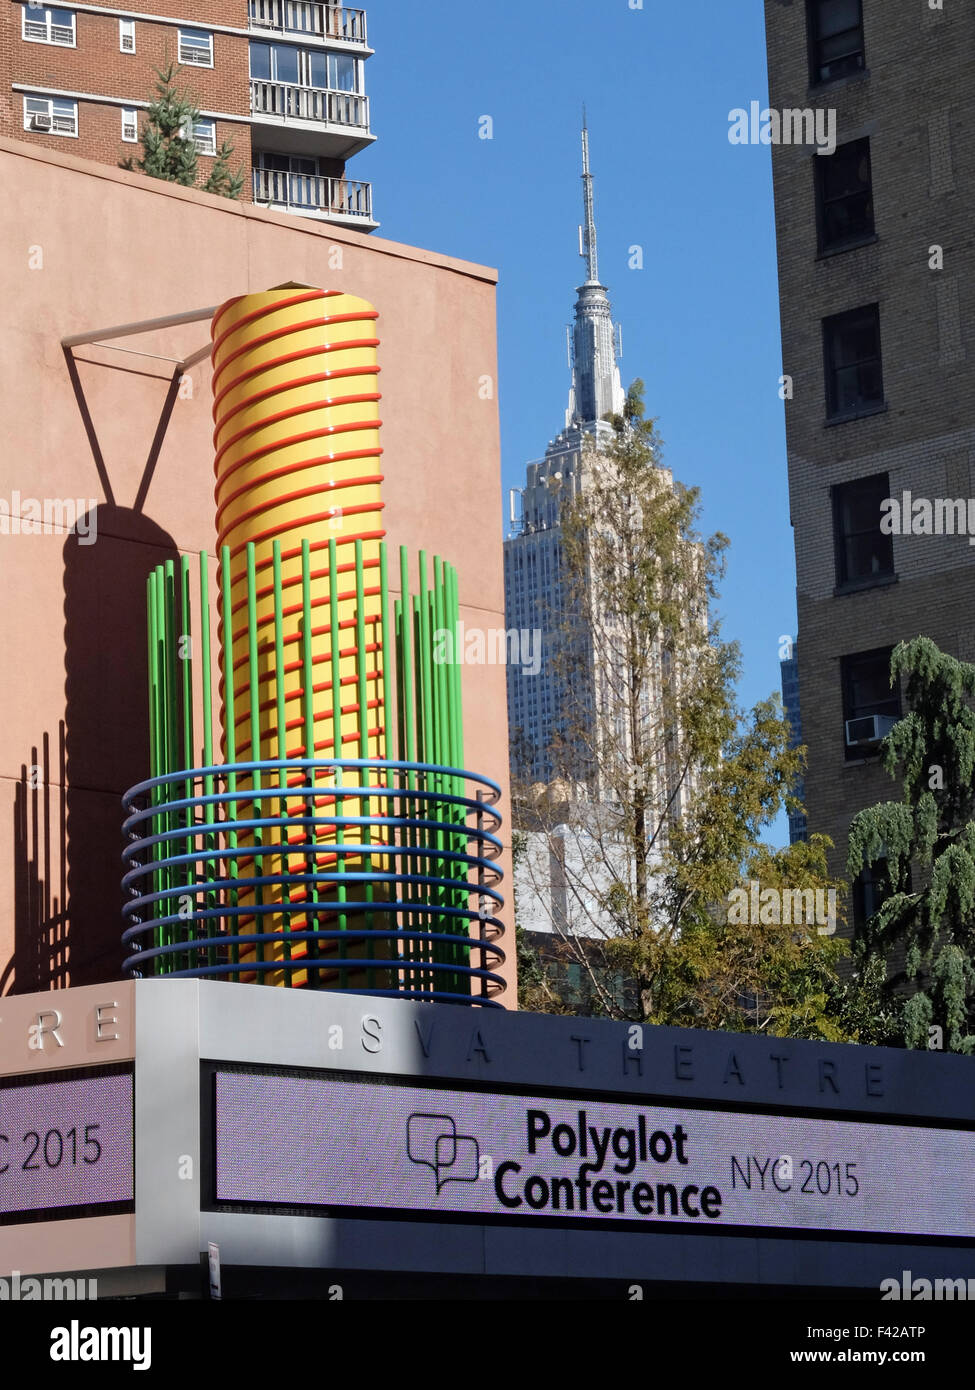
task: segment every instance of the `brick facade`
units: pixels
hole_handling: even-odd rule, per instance
[[[245,172],[241,201],[253,200],[252,167],[258,164],[257,151],[285,152],[317,159],[310,169],[324,179],[344,180],[346,152],[334,135],[317,134],[315,122],[289,122],[289,140],[280,140],[282,127],[261,117],[262,125],[252,124],[249,46],[254,38],[303,47],[317,43],[296,33],[249,29],[249,0],[158,0],[110,7],[86,3],[85,9],[64,5],[74,16],[75,45],[39,41],[23,37],[23,16],[42,21],[46,9],[0,0],[0,135],[116,166],[141,152],[140,144],[122,139],[122,108],[137,109],[140,131],[146,106],[153,97],[157,71],[177,62],[179,27],[206,29],[213,37],[213,66],[185,62],[178,70],[177,85],[185,89],[204,116],[215,121],[215,148],[226,140],[233,146],[230,166]],[[77,131],[57,132],[26,127],[24,98],[31,95],[77,101]],[[327,8],[326,34],[341,40],[342,8]],[[134,22],[135,52],[121,51],[120,19]],[[204,181],[215,159],[201,150],[198,157],[199,180]],[[354,50],[340,44],[343,52],[365,58],[370,51],[363,44]],[[307,187],[298,192],[304,210],[309,210]],[[342,182],[334,196],[342,199],[346,187]],[[308,174],[307,162],[295,167]],[[374,225],[367,216],[363,230]]]
[[[790,505],[796,548],[800,687],[804,741],[809,750],[806,798],[810,832],[826,832],[835,842],[831,868],[844,877],[849,824],[857,809],[899,794],[875,758],[846,760],[841,658],[925,634],[954,656],[975,660],[975,552],[965,536],[893,535],[893,579],[837,595],[832,487],[887,472],[890,497],[975,498],[975,348],[970,327],[975,316],[975,146],[968,135],[975,117],[975,21],[968,6],[949,2],[933,11],[926,0],[862,0],[864,70],[812,87],[806,4],[765,0],[771,108],[829,107],[837,112],[838,145],[869,137],[875,237],[852,249],[819,254],[814,166],[821,157],[807,146],[772,146],[782,327],[783,373],[793,378],[795,397],[786,404]],[[885,409],[838,423],[826,423],[823,318],[878,304]],[[934,247],[943,247],[943,270],[930,268]]]
[[[137,105],[152,100],[156,71],[177,60],[179,20],[200,24],[199,7],[185,1],[159,6],[140,4],[125,7],[127,15],[135,19],[136,53],[120,51],[119,15],[75,11],[76,47],[26,41],[22,36],[23,4],[0,0],[0,16],[4,31],[0,40],[0,60],[8,77],[0,106],[0,134],[117,166],[123,160],[140,151],[140,145],[121,140],[122,101]],[[183,66],[180,81],[202,112],[244,117],[240,122],[227,119],[216,121],[216,146],[226,139],[235,147],[231,165],[251,169],[248,70],[248,41],[246,36],[214,32],[214,67]],[[39,94],[84,93],[89,99],[79,100],[77,137],[24,129],[23,87]],[[207,22],[247,28],[247,0],[220,0],[207,6]],[[161,8],[172,22],[136,18],[140,12],[159,15]],[[198,166],[204,178],[213,159],[201,152]],[[246,179],[241,199],[251,200],[250,178]],[[97,97],[117,97],[117,103],[99,102]]]

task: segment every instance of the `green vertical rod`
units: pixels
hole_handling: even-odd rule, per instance
[[[431,647],[433,714],[435,749],[434,763],[447,763],[444,717],[444,699],[446,672],[443,663],[433,660],[433,651],[439,647],[442,656],[443,644],[439,636],[444,626],[441,557],[434,555],[433,560],[433,586],[431,595],[432,615],[432,634]],[[436,875],[442,881],[446,862],[441,855],[445,845],[443,831],[437,830],[435,838],[436,847],[442,852],[436,862]],[[435,930],[453,932],[456,924],[439,911],[434,916]],[[433,896],[433,903],[441,909],[445,899],[445,890],[438,885]],[[435,820],[443,823],[445,805],[438,794]],[[438,793],[442,793],[444,786],[443,775],[437,774],[435,779]],[[437,955],[452,957],[453,953],[448,946],[447,953],[438,950]]]
[[[411,645],[412,629],[412,611],[408,573],[408,556],[405,546],[400,546],[401,598],[403,617],[402,645],[403,649],[401,673],[404,696],[404,724],[406,731],[406,742],[405,761],[416,762],[416,744],[414,730],[414,711],[412,682],[413,674],[413,662]],[[415,773],[411,772],[408,779],[408,787],[412,790],[416,786]]]
[[[388,560],[386,544],[384,540],[380,544],[380,618],[381,624],[377,655],[382,665],[382,721],[383,739],[381,755],[387,763],[396,756],[392,746],[391,729],[394,708],[392,700],[391,664],[395,647],[395,639],[390,629],[390,612],[388,582]],[[398,840],[392,823],[395,815],[393,799],[388,797],[379,806],[385,806],[384,814],[388,822],[386,837],[393,853],[385,859],[390,871],[396,873],[398,860],[395,851]],[[398,914],[389,914],[388,925],[390,929],[397,927],[400,921]],[[383,775],[386,785],[391,785],[391,770],[387,765]],[[390,887],[393,901],[401,896],[395,883]],[[389,954],[395,956],[397,952],[391,942]],[[391,975],[390,986],[394,983]]]
[[[302,599],[302,661],[303,739],[305,759],[315,759],[315,750],[312,629],[310,546],[308,539],[302,539],[301,555]],[[317,827],[311,823],[318,806],[313,794],[306,804],[307,840],[313,849],[306,861],[306,872],[309,878],[305,900],[309,905],[319,903],[318,877]],[[306,956],[309,961],[320,958],[319,943],[308,940],[306,947]],[[320,931],[320,920],[317,910],[306,912],[306,923],[316,931]],[[307,973],[309,988],[317,988],[320,983],[320,971],[308,969]],[[310,786],[315,787],[317,769],[310,767],[306,771],[306,780]]]
[[[464,736],[463,699],[463,675],[462,662],[459,657],[455,674],[455,695],[457,766],[463,769],[466,765],[466,752]],[[459,626],[460,618],[459,576],[455,567],[452,571],[455,600],[454,604],[456,619]],[[466,851],[468,846],[467,835],[467,813],[463,807],[458,807],[462,839],[462,848]],[[469,895],[466,890],[462,890],[462,906],[469,907]],[[461,796],[466,792],[463,778],[458,780],[458,792]],[[483,966],[486,958],[483,953],[478,953],[478,963]],[[461,876],[464,884],[468,883],[468,871],[464,869]],[[472,981],[468,987],[474,993],[474,986]],[[480,853],[480,845],[475,847]]]
[[[456,632],[450,621],[449,566],[438,557],[435,558],[438,628],[449,634],[448,659],[441,664],[439,688],[440,722],[442,756],[440,761],[451,767],[455,766],[453,755],[450,702],[453,663]],[[441,843],[448,852],[456,849],[453,827],[453,804],[443,798],[440,819],[446,828],[441,835]],[[442,873],[445,883],[441,893],[441,904],[454,906],[455,892],[449,881],[456,876],[456,861],[444,858]],[[455,936],[460,936],[461,926],[458,919],[443,912],[444,923],[439,929]],[[454,784],[453,774],[442,777],[441,790],[444,798],[452,793]],[[459,993],[462,984],[462,977],[455,977],[454,990]],[[455,948],[453,956],[459,955]]]
[[[428,763],[432,762],[431,698],[431,679],[429,601],[427,582],[427,553],[422,549],[419,553],[419,615],[420,637],[417,653],[417,663],[420,671],[422,744],[423,750],[422,761]]]
[[[248,688],[250,739],[250,761],[261,760],[260,695],[256,600],[256,577],[255,546],[253,542],[247,542],[246,561],[248,644]],[[253,836],[255,878],[264,874],[265,857],[262,852],[264,839],[263,831],[255,826]],[[253,820],[261,816],[263,804],[257,794],[261,791],[262,781],[260,770],[255,769],[252,778],[252,787],[255,795],[251,803]],[[265,933],[269,914],[257,913],[255,917],[258,933]],[[264,893],[262,884],[255,887],[255,906],[264,906]],[[265,962],[265,942],[257,942],[256,962]],[[257,971],[257,984],[266,984],[268,972]]]
[[[462,704],[462,671],[461,656],[456,642],[452,667],[451,717],[453,758],[453,765],[459,769],[464,767]],[[459,602],[458,575],[456,569],[450,566],[451,622],[456,635],[459,630],[460,611]],[[455,807],[455,822],[457,826],[457,850],[466,854],[468,847],[466,834],[467,816],[462,805]],[[457,874],[460,887],[454,902],[456,906],[467,908],[469,904],[469,896],[464,887],[468,881],[468,872],[464,864],[459,864]],[[454,781],[453,792],[461,798],[465,791],[464,781],[459,775]],[[468,919],[462,917],[463,931],[469,935],[470,925]]]
[[[400,644],[397,651],[400,698],[400,715],[405,738],[400,747],[400,759],[411,763],[416,761],[414,718],[412,641],[413,619],[408,567],[408,554],[405,546],[400,546]],[[407,796],[402,801],[405,818],[416,818],[416,798]],[[409,941],[406,947],[407,957],[415,961],[421,954],[421,942]],[[401,781],[401,787],[407,790],[414,790],[416,786],[416,773],[410,770]],[[413,855],[406,858],[403,872],[418,872],[419,856]],[[406,901],[413,902],[415,895],[413,885],[404,885]],[[406,928],[412,930],[416,921],[415,913],[407,913]],[[408,833],[411,843],[419,845],[419,831],[411,829]],[[408,981],[411,988],[416,981],[415,972],[409,972]]]
[[[183,554],[180,558],[180,613],[181,625],[179,653],[182,663],[183,767],[189,770],[193,765],[193,710],[192,677],[191,598],[190,590],[189,557]]]
[[[405,761],[406,734],[404,721],[406,702],[405,692],[408,687],[408,676],[404,669],[403,657],[405,637],[404,629],[403,600],[398,598],[393,604],[395,629],[397,718],[397,740],[396,757],[398,761]],[[405,821],[411,814],[408,796],[396,797],[397,815]],[[408,939],[401,942],[401,956],[406,960],[413,960],[415,956],[414,943]],[[406,853],[401,851],[399,863],[401,873],[406,874],[412,872],[413,859]],[[401,846],[412,844],[415,832],[404,826],[399,832],[399,841]],[[405,882],[399,885],[399,895],[404,904],[412,902],[411,885]],[[412,930],[412,914],[405,906],[401,918],[403,931]],[[406,777],[400,772],[397,777],[396,787],[402,792],[406,787]],[[411,985],[413,972],[409,970],[404,972],[404,983]]]
[[[169,766],[167,747],[166,702],[166,676],[165,565],[160,563],[153,574],[156,623],[157,716],[158,741],[157,745],[158,775],[163,778],[167,773]],[[168,827],[168,813],[163,809],[156,819],[156,832],[163,835]],[[165,867],[158,868],[158,891],[164,894],[168,885]],[[167,915],[166,899],[162,897],[156,901],[155,914],[158,920]],[[160,923],[156,932],[156,945],[161,948],[166,943],[166,928]],[[167,973],[165,956],[157,956],[156,973],[161,975]],[[168,788],[165,784],[158,790],[159,801],[163,806],[169,800]],[[157,845],[157,857],[161,862],[166,856],[166,840]]]
[[[337,545],[334,538],[330,538],[328,547],[329,563],[329,600],[333,757],[340,761],[343,755],[342,734],[341,656],[338,608],[338,587],[339,583]],[[341,826],[336,826],[334,841],[336,853],[336,873],[339,877],[336,886],[336,901],[341,904],[347,901],[346,885],[341,877],[345,872],[344,830]],[[343,813],[346,801],[339,791],[343,783],[343,770],[337,761],[335,775],[335,815],[339,818]],[[338,920],[340,932],[347,929],[347,914],[339,913]],[[339,958],[344,961],[348,957],[344,940],[340,945]],[[345,972],[340,970],[340,987],[344,987],[347,979]]]
[[[200,552],[199,578],[200,588],[201,659],[203,740],[203,764],[208,767],[213,766],[212,721],[212,658],[209,595],[209,576],[206,550]],[[212,828],[215,818],[214,805],[208,800],[205,805],[204,820],[208,828],[204,842],[206,879],[209,884],[213,878],[213,861],[211,856],[217,841]],[[213,774],[204,777],[204,794],[211,797],[215,788]],[[209,889],[206,895],[206,907],[213,910],[216,900],[214,892]],[[212,945],[208,950],[208,964],[216,965],[216,948]],[[206,936],[212,936],[215,919],[207,917],[206,922]]]
[[[461,656],[455,639],[450,675],[450,694],[449,698],[452,766],[459,769],[464,766],[461,684],[462,677]],[[459,595],[457,570],[452,566],[444,566],[449,599],[449,623],[456,639],[459,629]],[[454,849],[463,854],[467,852],[466,824],[467,818],[463,807],[455,804],[451,820],[456,828],[454,834]],[[458,884],[452,900],[454,906],[468,908],[470,895],[466,890],[468,872],[463,863],[457,862],[453,875]],[[464,917],[458,917],[458,935],[470,937],[470,921]],[[459,797],[464,795],[464,780],[458,776],[452,781],[452,793]],[[470,948],[463,948],[462,961],[469,966],[471,957]],[[474,992],[470,978],[466,977],[465,992]]]
[[[361,538],[354,542],[357,673],[357,693],[360,759],[369,759],[369,724],[366,641],[363,551]],[[372,801],[367,791],[364,797],[360,791],[359,801],[360,815],[367,817],[372,814]],[[363,853],[359,858],[365,872],[371,872],[373,857],[371,853]],[[365,824],[361,829],[361,842],[364,847],[371,845],[371,828]],[[372,784],[368,769],[362,768],[360,772],[360,785],[365,788]],[[365,915],[365,928],[371,932],[374,927],[374,914],[368,909]],[[374,886],[371,880],[366,885],[365,900],[372,904],[374,895]],[[375,972],[370,968],[367,972],[367,989],[375,988]],[[374,959],[375,944],[371,936],[366,947],[370,961]]]
[[[383,742],[382,755],[387,761],[396,757],[391,745],[390,726],[393,709],[390,672],[395,642],[390,629],[389,614],[388,566],[387,547],[384,540],[380,545],[381,635],[378,645],[378,655],[382,665],[383,715]]]
[[[460,709],[461,659],[457,640],[455,640],[450,675],[450,717],[452,766],[463,769],[462,724]],[[452,565],[447,567],[447,579],[449,594],[450,625],[456,639],[459,635],[459,600],[457,570]],[[455,826],[455,849],[460,853],[467,853],[466,816],[462,807],[455,804],[452,820]],[[469,897],[460,885],[454,895],[453,906],[468,907]],[[458,862],[454,876],[461,886],[467,882],[467,872],[463,863]],[[453,779],[452,791],[455,796],[464,796],[463,780],[458,776]],[[469,919],[461,917],[457,920],[464,935],[470,935]]]
[[[187,771],[194,766],[193,731],[192,655],[190,568],[189,556],[183,554],[180,558],[179,583],[180,615],[180,640],[177,654],[181,662],[181,685],[183,734],[182,743],[182,768]],[[192,806],[187,806],[184,815],[186,830],[186,852],[196,852],[195,813]],[[195,861],[186,865],[183,872],[184,886],[191,889],[194,911],[196,906],[196,869]],[[195,934],[192,918],[188,918],[181,932],[183,940],[187,945]],[[184,799],[191,800],[194,790],[192,779],[184,779]],[[182,956],[182,969],[191,968],[195,962],[188,949]]]
[[[436,760],[432,648],[432,598],[428,584],[427,552],[422,549],[419,553],[420,581],[420,637],[417,656],[420,660],[423,719],[424,762],[433,764]],[[427,774],[425,807],[427,819],[435,819],[436,801],[434,795],[439,780],[435,774]],[[435,858],[431,855],[427,857],[425,873],[431,876],[435,870]],[[429,960],[436,961],[441,952],[431,943],[427,956]],[[427,842],[430,849],[435,849],[437,838],[435,832],[427,832]],[[436,988],[436,972],[429,972],[428,988]],[[431,915],[428,909],[428,931],[432,928]],[[428,902],[432,895],[427,891]]]
[[[149,712],[150,778],[159,776],[159,751],[158,706],[159,702],[158,677],[156,590],[155,571],[147,576],[146,586],[149,677]],[[160,886],[160,877],[158,869],[153,869],[150,879],[152,893],[158,891]],[[148,821],[149,833],[154,835],[158,830],[158,818],[154,813]],[[153,946],[158,947],[161,943],[160,930],[157,924],[153,930]],[[159,801],[158,789],[153,789],[150,796],[150,808],[157,806]],[[152,918],[157,919],[159,915],[157,902],[153,902],[150,910]],[[157,847],[150,850],[151,862],[155,862],[159,858]],[[154,974],[159,973],[159,957],[154,957],[152,969]]]
[[[286,787],[286,765],[287,751],[282,594],[282,573],[280,540],[275,538],[272,545],[276,713],[278,774],[282,788]],[[290,859],[287,847],[289,822],[287,798],[283,793],[279,801],[280,828],[279,841],[282,847],[280,858],[280,872],[283,880],[281,892],[283,900],[287,891],[286,901],[282,903],[284,930],[283,957],[288,963],[292,960],[291,937],[292,916],[290,887],[286,891],[285,884],[290,881]],[[285,985],[290,988],[293,983],[293,970],[285,970]]]
[[[166,572],[164,563],[157,568],[156,579],[157,634],[157,658],[159,669],[159,683],[160,776],[167,776],[171,766],[169,746],[168,697],[168,673],[166,599]],[[159,891],[165,893],[169,886],[168,870],[163,866],[160,870]],[[169,811],[164,811],[159,819],[159,831],[164,834],[169,828]],[[168,897],[158,900],[157,911],[160,917],[168,916]],[[159,974],[168,974],[167,956],[159,956]],[[167,927],[161,925],[159,931],[159,945],[164,946],[168,939]],[[161,798],[164,804],[170,800],[170,790],[167,782],[161,790]],[[167,840],[159,845],[159,858],[164,861],[167,856]]]
[[[422,636],[420,612],[420,596],[416,594],[411,597],[412,613],[414,664],[413,676],[417,749],[417,761],[421,763],[428,761],[423,736],[422,712],[424,705],[423,685]],[[429,803],[425,793],[429,790],[426,773],[417,773],[418,795],[416,799],[418,819],[426,820]],[[429,831],[424,827],[417,830],[417,848],[425,851],[429,844]],[[429,874],[429,860],[427,854],[417,854],[417,874]],[[429,957],[429,943],[418,942],[419,958],[426,961]],[[427,985],[426,974],[421,971],[418,976],[418,984],[422,991]],[[423,904],[425,895],[423,888],[417,885],[416,902]],[[427,918],[422,909],[417,915],[417,925],[421,928]]]
[[[225,737],[227,763],[232,766],[236,765],[236,717],[233,672],[232,583],[229,546],[223,545],[221,552],[221,582],[224,677]],[[228,801],[230,818],[235,821],[239,819],[239,804],[236,798],[237,776],[234,771],[227,774]],[[238,846],[237,830],[227,832],[228,848],[235,851]],[[238,878],[238,861],[235,854],[229,862],[230,878]],[[231,948],[231,963],[239,965],[239,945],[236,941]],[[230,891],[230,906],[236,910],[239,900],[239,891],[235,888]],[[239,935],[238,917],[235,911],[232,917],[234,934]],[[239,971],[233,971],[232,980],[239,982]]]
[[[165,563],[166,662],[166,701],[168,774],[175,772],[179,761],[178,722],[178,702],[176,594],[176,568],[174,559],[167,559]],[[164,940],[169,946],[176,943],[176,930],[174,924],[170,922],[166,927]],[[180,829],[177,812],[170,812],[166,829],[173,831]],[[175,870],[171,868],[167,875],[167,886],[172,891],[177,886]],[[172,917],[174,894],[170,891],[167,900],[167,916]],[[168,973],[176,968],[174,953],[168,953]],[[172,856],[173,842],[167,840],[167,855]],[[170,785],[170,797],[174,788]]]

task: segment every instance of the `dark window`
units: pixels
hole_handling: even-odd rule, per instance
[[[823,320],[827,415],[831,419],[853,418],[881,407],[884,403],[879,311],[879,305],[871,305]]]
[[[863,70],[865,63],[861,0],[807,0],[810,49],[810,80],[813,85],[830,81]]]
[[[894,575],[892,536],[880,532],[881,503],[890,496],[888,475],[883,473],[837,486],[832,491],[836,562],[836,580],[838,586],[868,584],[872,581]]]
[[[819,239],[819,251],[824,252],[860,242],[873,236],[875,230],[873,209],[869,139],[865,138],[839,147],[832,156],[816,155],[813,160],[816,180]]]
[[[865,865],[854,880],[851,888],[853,912],[853,924],[855,931],[860,932],[869,919],[877,913],[883,904],[895,891],[912,892],[913,876],[909,865],[906,871],[905,879],[899,890],[891,879],[889,861],[884,857],[869,865]]]
[[[856,931],[861,931],[865,924],[878,910],[891,891],[887,860],[883,859],[871,865],[865,865],[852,884],[853,924]]]
[[[892,647],[844,656],[841,662],[845,755],[848,761],[876,754],[880,741],[900,717],[901,711],[899,689],[891,688],[890,669]]]

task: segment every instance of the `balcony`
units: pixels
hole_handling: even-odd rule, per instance
[[[253,31],[262,31],[355,44],[362,48],[367,47],[366,14],[365,10],[309,0],[249,0],[249,28]]]
[[[274,146],[282,151],[323,155],[329,157],[347,159],[371,143],[375,137],[369,132],[369,98],[359,94],[316,87],[308,87],[258,79],[251,79],[251,112],[255,126],[265,125],[275,131]]]
[[[379,225],[372,217],[371,184],[347,179],[255,168],[253,172],[253,197],[256,204],[346,225],[362,231],[370,231]]]

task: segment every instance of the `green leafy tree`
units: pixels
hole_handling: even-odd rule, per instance
[[[140,136],[142,155],[136,159],[131,157],[121,162],[121,167],[185,186],[198,187],[205,192],[238,200],[243,187],[244,174],[241,168],[231,172],[229,162],[234,146],[228,141],[223,141],[216,154],[216,159],[205,182],[198,182],[198,152],[192,133],[201,113],[186,90],[178,91],[174,83],[178,68],[172,63],[164,70],[157,70],[156,96],[149,106]]]
[[[975,689],[975,667],[942,653],[930,639],[921,636],[896,646],[891,658],[891,683],[905,677],[909,713],[896,724],[881,744],[884,767],[903,784],[902,801],[883,803],[857,813],[850,827],[848,870],[853,878],[867,865],[881,867],[887,890],[879,909],[867,922],[856,951],[861,970],[877,969],[902,956],[903,968],[889,968],[883,996],[895,1016],[891,1040],[913,1048],[928,1047],[929,1027],[941,1028],[946,1049],[968,1054],[975,1051],[975,717],[970,703]]]
[[[725,537],[698,534],[699,491],[677,483],[661,465],[662,446],[653,420],[645,417],[641,381],[629,390],[623,414],[609,418],[613,438],[583,454],[581,484],[562,503],[560,516],[566,615],[558,655],[564,732],[550,750],[556,776],[546,788],[515,788],[519,824],[548,838],[552,852],[531,858],[545,868],[560,855],[560,893],[537,892],[538,900],[553,902],[551,927],[585,975],[597,1010],[609,1017],[654,1023],[753,1029],[827,1038],[847,1035],[837,1018],[838,960],[847,947],[812,928],[730,922],[728,896],[754,876],[766,887],[828,888],[824,841],[773,853],[760,846],[762,831],[786,804],[802,768],[803,750],[790,748],[790,730],[777,696],[760,703],[747,715],[737,707],[734,690],[741,669],[738,645],[723,642],[708,609],[724,567]],[[636,987],[621,991],[615,984],[622,976]]]

